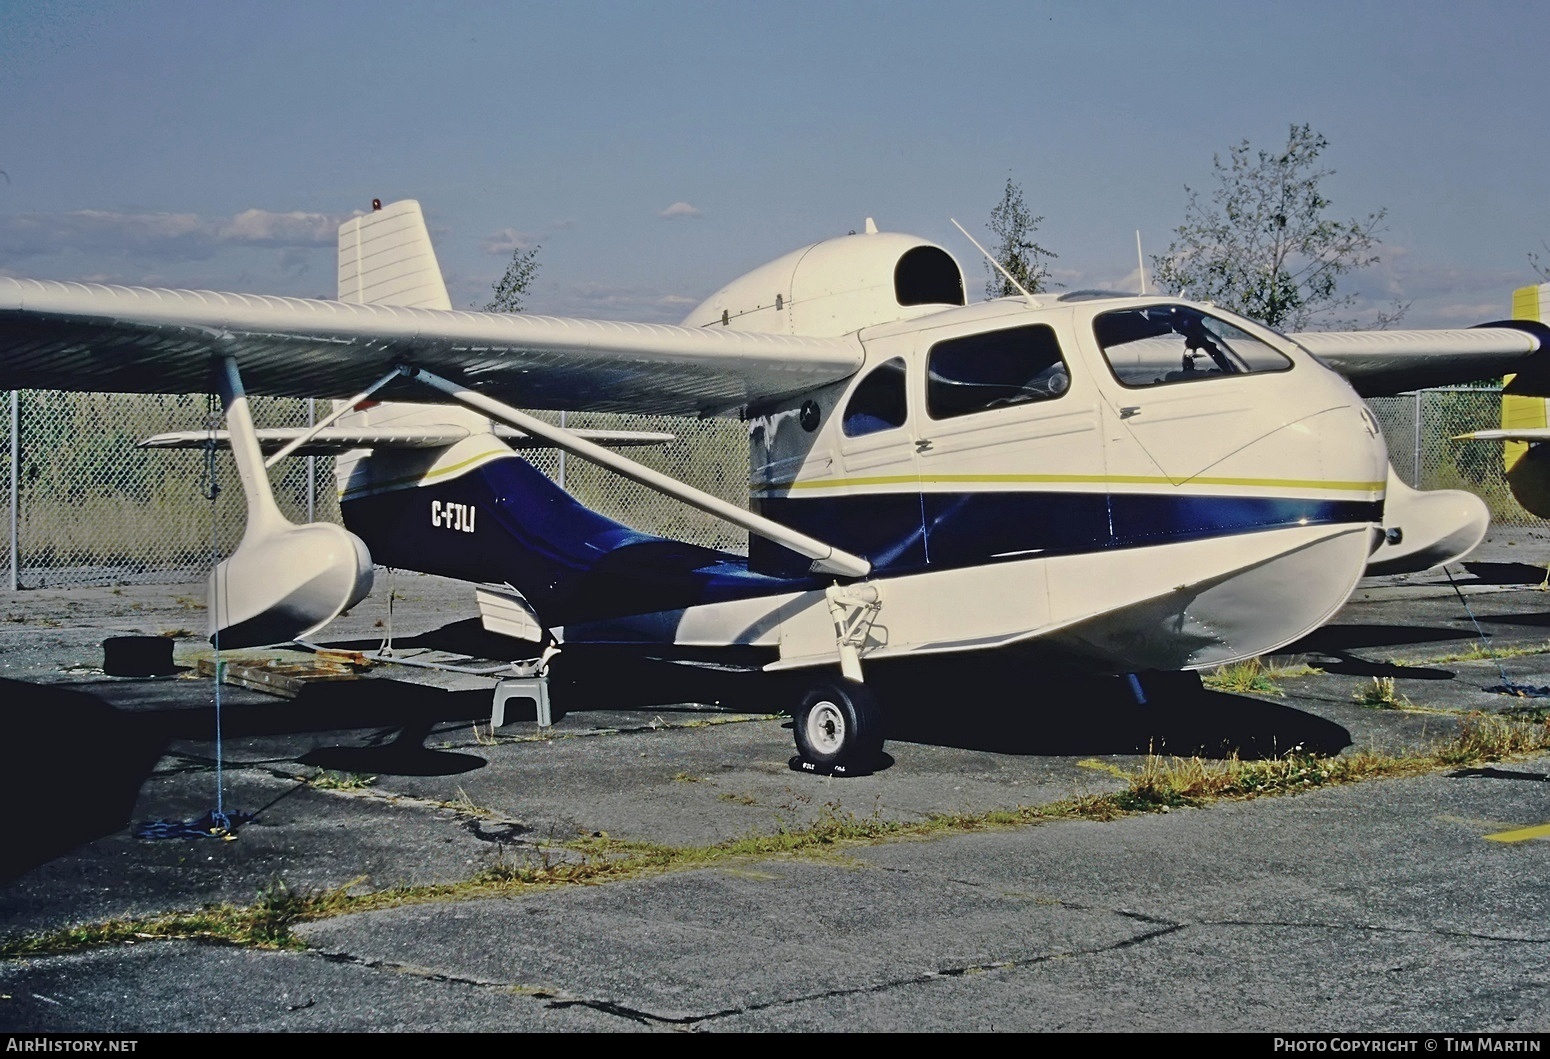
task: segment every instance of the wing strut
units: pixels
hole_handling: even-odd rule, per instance
[[[400,375],[396,368],[365,390],[345,402],[341,402],[330,414],[284,446],[263,463],[265,469],[270,468],[312,439],[337,420],[367,399],[379,389]]]
[[[541,438],[567,452],[597,464],[649,488],[672,497],[813,560],[811,571],[853,578],[865,577],[872,569],[869,561],[731,504],[584,439],[563,428],[551,425],[501,402],[422,369],[403,365],[399,370],[405,375],[439,390],[480,413]]]

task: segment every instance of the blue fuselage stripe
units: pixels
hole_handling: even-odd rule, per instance
[[[746,557],[636,532],[583,506],[520,457],[497,459],[446,482],[348,500],[342,505],[346,525],[364,539],[378,563],[482,582],[507,582],[523,592],[547,624],[553,625],[817,588],[825,582],[809,575],[810,561],[756,536]],[[1343,500],[1207,495],[1186,492],[1118,493],[999,490],[995,491],[862,493],[841,496],[762,498],[754,510],[776,521],[870,560],[879,576],[935,571],[1031,558],[1190,541],[1298,526],[1381,523],[1382,500]]]

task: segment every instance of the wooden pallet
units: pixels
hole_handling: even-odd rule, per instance
[[[221,659],[222,683],[243,687],[287,698],[295,698],[307,684],[320,682],[359,679],[364,666],[350,660],[319,657],[303,661],[236,659]],[[215,659],[199,659],[196,668],[199,675],[214,678],[216,674]]]

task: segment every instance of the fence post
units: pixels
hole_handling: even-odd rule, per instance
[[[18,543],[19,505],[18,489],[19,477],[19,391],[13,389],[10,394],[10,455],[9,478],[9,564],[8,587],[14,593],[18,588],[19,547]]]
[[[1415,393],[1415,401],[1413,433],[1413,474],[1412,487],[1416,489],[1423,489],[1421,476],[1422,421],[1424,403],[1422,391],[1418,390]]]
[[[308,456],[306,460],[307,474],[307,508],[306,523],[316,522],[315,508],[316,494],[316,456]],[[315,412],[316,398],[307,399],[307,426],[310,427],[316,424]]]

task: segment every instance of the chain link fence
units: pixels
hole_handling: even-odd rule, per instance
[[[196,581],[236,547],[245,526],[245,506],[234,462],[228,449],[143,449],[137,442],[162,432],[207,430],[222,427],[219,401],[207,395],[147,395],[19,391],[0,410],[12,453],[0,492],[8,519],[5,587],[23,588]],[[745,424],[726,420],[568,413],[568,427],[667,432],[675,436],[669,444],[627,449],[633,459],[740,506],[747,506],[748,459]],[[730,551],[746,552],[746,534],[715,518],[555,449],[525,454],[540,469],[598,511],[638,529]],[[269,474],[280,510],[295,522],[340,521],[333,462],[328,456],[283,459]],[[258,428],[308,426],[329,409],[303,399],[251,398],[253,417]],[[557,423],[559,413],[539,413]]]
[[[1438,388],[1366,401],[1384,432],[1392,465],[1403,482],[1417,489],[1462,489],[1480,496],[1489,507],[1493,523],[1503,526],[1541,525],[1544,520],[1526,511],[1513,496],[1506,478],[1502,442],[1455,440],[1463,433],[1500,427],[1501,392],[1499,387],[1459,387]]]
[[[0,420],[10,439],[14,472],[0,482],[8,518],[7,584],[23,588],[200,580],[240,539],[245,519],[241,488],[228,450],[142,450],[138,441],[168,430],[205,430],[221,424],[219,402],[204,395],[159,396],[23,391],[10,396],[10,417]],[[1499,425],[1499,390],[1461,387],[1429,390],[1368,402],[1384,431],[1393,465],[1401,478],[1418,489],[1463,488],[1482,496],[1500,525],[1535,525],[1541,521],[1517,505],[1504,478],[1500,443],[1453,441],[1458,434]],[[632,458],[741,507],[747,504],[748,463],[746,425],[734,421],[569,412],[564,421],[567,427],[659,431],[675,435],[671,444],[626,450]],[[589,506],[636,529],[729,551],[746,552],[746,535],[732,526],[587,462],[543,449],[526,457]],[[340,520],[332,460],[323,456],[283,460],[270,475],[280,507],[293,521]],[[259,427],[293,427],[311,424],[319,409],[306,400],[255,398],[252,407]],[[541,413],[550,422],[560,422],[559,413]]]

